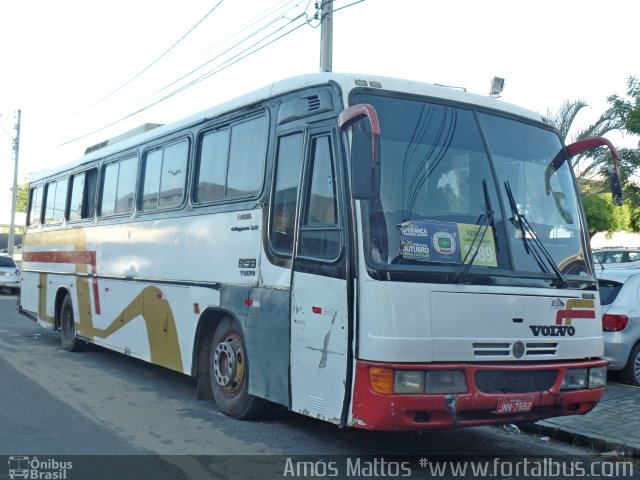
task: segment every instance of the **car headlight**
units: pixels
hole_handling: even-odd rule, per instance
[[[424,393],[424,380],[425,376],[423,371],[396,370],[394,377],[394,388],[393,386],[394,393],[407,394],[417,394]]]
[[[426,372],[426,394],[445,394],[464,393],[468,392],[465,375],[463,370],[432,370]]]
[[[561,390],[582,389],[587,387],[588,375],[588,368],[573,368],[566,370],[561,386]]]
[[[594,367],[589,369],[589,382],[588,384],[589,388],[597,388],[606,386],[607,378],[607,369],[606,365],[601,367]]]

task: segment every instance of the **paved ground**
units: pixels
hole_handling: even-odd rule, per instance
[[[640,387],[636,387],[617,383],[609,383],[604,396],[600,403],[590,412],[583,416],[558,417],[536,423],[539,431],[553,437],[578,443],[603,451],[614,451],[620,454],[627,455],[640,456]]]

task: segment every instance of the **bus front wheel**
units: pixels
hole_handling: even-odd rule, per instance
[[[218,326],[213,337],[209,362],[209,379],[215,403],[224,414],[240,419],[248,419],[255,418],[264,412],[265,401],[248,393],[248,360],[244,340],[241,329],[230,319],[226,317]]]
[[[60,311],[60,331],[62,347],[71,352],[84,350],[86,343],[77,337],[77,333],[76,331],[72,304],[70,296],[66,295],[62,303]]]

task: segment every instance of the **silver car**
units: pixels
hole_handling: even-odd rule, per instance
[[[603,316],[602,320],[605,351],[604,357],[610,362],[608,370],[619,371],[624,380],[640,387],[640,270],[636,269],[623,270],[619,269],[605,269],[598,273],[599,289]]]
[[[12,257],[5,254],[0,254],[0,289],[7,288],[14,294],[18,294],[20,287],[20,271]]]

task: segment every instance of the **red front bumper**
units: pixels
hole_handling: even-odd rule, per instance
[[[585,368],[606,366],[607,362],[603,360],[580,361],[528,364],[425,364],[418,366],[414,364],[393,364],[363,361],[357,361],[352,406],[353,426],[373,430],[419,430],[507,423],[528,422],[555,416],[583,414],[591,410],[603,396],[605,387],[565,391],[559,390],[567,368]],[[444,395],[416,394],[380,394],[373,391],[369,381],[369,367],[415,370],[446,369],[464,370],[468,388],[468,393]],[[511,372],[551,370],[558,373],[550,388],[540,391],[521,393],[485,393],[478,388],[475,379],[476,372],[489,370]],[[505,397],[513,398],[534,396],[532,410],[522,413],[496,414],[498,400]]]

